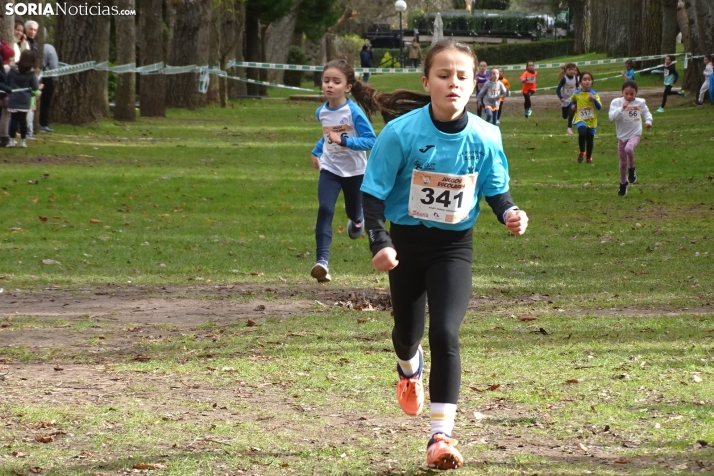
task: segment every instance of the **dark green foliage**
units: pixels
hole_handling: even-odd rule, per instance
[[[328,29],[337,23],[342,13],[337,0],[303,0],[299,8],[296,27],[296,31],[303,33],[308,40],[319,41]]]
[[[473,0],[473,8],[476,10],[507,10],[510,5],[510,0]]]
[[[461,14],[442,14],[444,30],[491,32],[530,33],[537,36],[546,30],[545,21],[538,17],[515,14],[499,13],[498,17],[481,15],[477,12],[473,16],[467,13]],[[409,16],[409,28],[417,28],[421,30],[433,30],[434,14],[417,13]]]
[[[258,18],[261,24],[267,25],[284,17],[290,10],[293,4],[292,0],[249,0],[245,1],[246,15],[248,17]]]
[[[303,50],[297,46],[294,45],[290,47],[287,59],[288,64],[304,65],[307,64],[308,60],[307,56]],[[304,74],[302,71],[285,71],[284,76],[284,84],[290,86],[300,87]]]
[[[452,0],[452,4],[454,9],[459,10],[465,10],[466,8],[466,0]]]
[[[489,64],[498,65],[525,64],[528,60],[537,61],[558,56],[565,56],[567,51],[572,53],[574,46],[574,40],[568,39],[569,40],[546,41],[535,41],[524,43],[513,43],[490,46],[476,46],[472,48],[480,61],[485,61]]]

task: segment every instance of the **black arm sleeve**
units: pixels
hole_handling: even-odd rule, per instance
[[[385,225],[386,220],[384,214],[385,206],[384,201],[377,198],[367,193],[362,193],[362,204],[364,217],[365,227],[373,256],[381,249],[394,246]]]
[[[500,223],[505,224],[503,216],[506,210],[515,206],[515,204],[509,192],[504,193],[489,197],[485,197],[486,201],[493,211],[497,218]]]

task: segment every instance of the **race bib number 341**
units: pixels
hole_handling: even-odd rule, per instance
[[[474,203],[475,189],[478,174],[458,175],[436,173],[415,170],[413,171],[409,202],[409,214],[418,219],[444,223],[459,223],[467,218]]]

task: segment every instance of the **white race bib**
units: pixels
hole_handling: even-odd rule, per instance
[[[489,91],[489,97],[494,99],[496,98],[500,98],[501,94],[501,90],[500,87],[495,87],[497,88],[491,88]]]
[[[574,88],[568,87],[565,87],[561,89],[562,93],[561,93],[564,99],[569,99],[571,98],[575,90]]]
[[[526,78],[526,83],[535,83],[536,81],[536,76],[534,75],[528,75]]]
[[[628,106],[624,111],[624,122],[639,122],[641,114],[641,108],[638,106]]]
[[[348,147],[343,147],[338,143],[334,143],[330,140],[329,135],[330,131],[336,132],[341,137],[348,137],[350,136],[349,132],[353,130],[352,126],[340,124],[339,125],[329,126],[323,126],[323,134],[325,142],[324,141],[323,151],[334,152],[338,152],[344,150],[348,150]]]
[[[669,69],[665,68],[664,71],[664,76],[665,78],[669,76],[670,72]]]
[[[589,120],[594,118],[594,111],[593,107],[580,107],[582,108],[578,108],[578,110],[579,118],[584,121]]]
[[[475,190],[478,173],[463,175],[456,175],[413,170],[409,201],[409,214],[418,219],[443,223],[458,223],[467,219],[474,204]]]

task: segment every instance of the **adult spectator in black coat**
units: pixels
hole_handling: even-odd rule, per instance
[[[363,47],[360,53],[360,59],[361,67],[366,68],[371,68],[373,61],[373,54],[371,49],[371,45],[368,43],[363,46]],[[368,82],[369,77],[371,73],[364,72],[362,80],[364,82]]]

